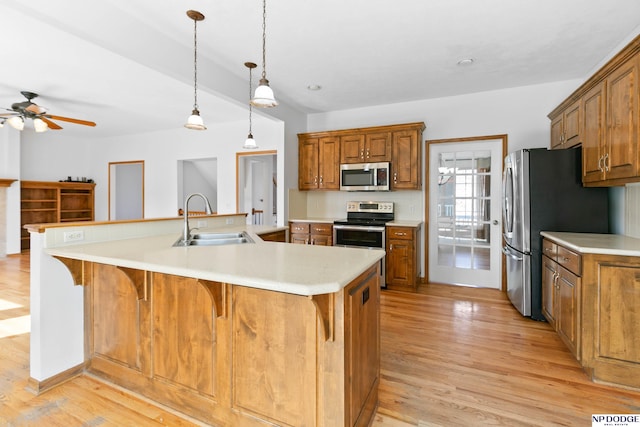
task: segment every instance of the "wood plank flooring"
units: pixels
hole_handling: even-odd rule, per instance
[[[598,413],[640,413],[640,392],[591,383],[549,324],[522,318],[500,291],[441,285],[424,285],[418,294],[383,291],[381,314],[381,366],[380,405],[373,425],[377,427],[438,426],[591,426],[590,415]],[[28,254],[0,258],[0,426],[192,426],[200,423],[87,375],[78,377],[37,397],[26,389],[29,372],[29,333],[11,334],[9,323],[29,314],[29,277]]]

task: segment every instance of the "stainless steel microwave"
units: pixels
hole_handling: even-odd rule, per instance
[[[340,190],[345,191],[390,191],[389,181],[390,171],[390,162],[379,162],[377,163],[367,163],[345,164],[340,164]]]

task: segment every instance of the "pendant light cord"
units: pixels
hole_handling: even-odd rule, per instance
[[[250,101],[249,104],[249,135],[252,135],[252,105]],[[249,100],[251,100],[252,94],[252,67],[249,67],[249,72],[250,76],[249,81]]]
[[[194,110],[198,110],[197,95],[197,19],[194,19]]]
[[[263,19],[262,28],[263,32],[262,37],[262,63],[263,67],[262,74],[262,79],[266,79],[266,0],[263,0]]]

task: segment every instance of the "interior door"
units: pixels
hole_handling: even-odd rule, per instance
[[[429,205],[428,278],[430,282],[494,288],[501,288],[502,259],[501,252],[501,211],[502,161],[506,143],[506,136],[472,139],[436,141],[429,142]]]

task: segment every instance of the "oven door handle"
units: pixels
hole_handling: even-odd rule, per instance
[[[348,225],[334,225],[333,227],[334,229],[347,230],[363,231],[372,232],[381,232],[385,231],[386,228],[383,226],[370,226]]]

